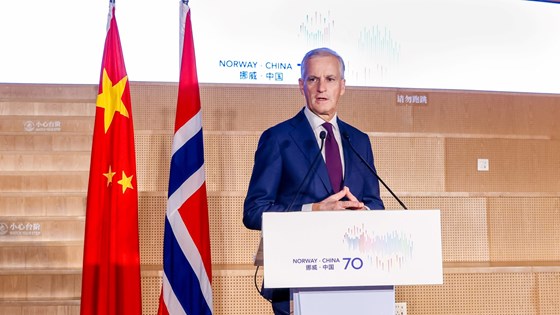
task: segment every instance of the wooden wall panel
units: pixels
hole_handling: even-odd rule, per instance
[[[19,306],[7,305],[0,305],[0,314],[1,314],[22,315],[24,310],[23,311],[22,306],[18,305]]]
[[[67,102],[71,100],[87,101],[95,103],[96,96],[98,91],[98,86],[89,84],[88,85],[76,84],[69,85],[51,84],[0,84],[0,100],[4,101],[9,100],[10,102],[15,101],[40,101],[44,102],[63,101]]]
[[[0,174],[0,191],[5,192],[40,192],[38,193],[47,192],[66,192],[73,193],[86,192],[89,175],[88,172],[66,172],[62,173],[58,172],[27,172],[22,174],[15,172],[4,172]]]
[[[560,145],[559,141],[522,139],[482,139],[448,138],[446,142],[445,156],[446,180],[446,191],[451,192],[560,192]],[[485,158],[489,160],[489,172],[477,172],[477,158]]]
[[[164,134],[136,134],[135,139],[137,170],[138,191],[155,192],[166,192],[168,188],[172,137],[172,134],[162,135]]]
[[[399,89],[366,88],[348,87],[346,93],[341,97],[339,106],[340,118],[355,126],[365,132],[378,132],[382,131],[393,132],[411,132],[414,127],[413,107],[407,106],[396,105],[396,97]]]
[[[491,261],[560,261],[560,197],[497,197],[488,199],[488,213],[489,237]]]
[[[91,150],[92,146],[92,137],[89,133],[85,135],[58,135],[55,137],[53,137],[51,151],[87,151]]]
[[[417,106],[414,113],[415,132],[461,133],[467,134],[520,135],[550,135],[558,130],[559,124],[552,118],[555,114],[559,114],[559,96],[516,93],[481,92],[469,91],[432,91],[429,95],[429,105],[425,107]]]
[[[9,193],[3,192],[0,201],[0,216],[85,216],[86,194],[84,193],[73,194],[69,193],[60,194],[54,193],[37,193],[31,194],[23,192],[19,192]]]
[[[560,259],[559,235],[560,145],[557,139],[560,135],[560,96],[535,94],[349,87],[341,100],[339,113],[342,119],[369,133],[379,174],[411,209],[441,209],[444,261],[455,266],[446,272],[444,286],[397,287],[397,300],[408,302],[408,315],[439,314],[557,314],[559,289],[558,263]],[[44,234],[37,238],[0,238],[4,245],[0,249],[0,313],[7,310],[16,314],[78,314],[81,256],[89,155],[97,85],[24,85],[0,84],[0,221],[17,218],[43,222]],[[215,314],[271,314],[270,307],[256,292],[253,282],[252,258],[259,239],[259,232],[245,229],[242,224],[242,206],[252,168],[254,153],[261,131],[296,114],[305,102],[297,86],[255,86],[202,84],[201,95],[212,253],[214,272],[213,281]],[[161,286],[163,226],[177,91],[176,84],[131,82],[137,153],[141,262],[144,268],[142,280],[144,314],[155,314]],[[422,94],[428,96],[428,105],[397,105],[398,94]],[[39,123],[60,121],[60,131],[25,130],[26,122]],[[491,171],[484,173],[476,171],[476,158],[489,158]],[[388,209],[401,208],[386,190],[382,188],[382,196]],[[508,273],[496,265],[515,267],[520,261],[526,264],[518,272]],[[32,303],[24,305],[17,297],[32,297]],[[475,269],[467,267],[478,262],[488,267]]]
[[[22,134],[0,134],[0,148],[6,151],[51,151],[55,152],[60,151],[70,152],[77,151],[87,151],[91,150],[92,139],[92,135],[72,135],[53,133],[49,134],[41,133],[34,133],[26,132]]]
[[[209,202],[212,254],[212,262],[218,264],[253,264],[254,258],[260,237],[260,232],[246,229],[243,225],[242,221],[243,203],[245,196],[224,195],[222,196],[209,196]]]
[[[486,315],[490,314],[511,315],[539,315],[538,308],[538,288],[535,275],[526,273],[498,273],[494,274],[444,274],[444,285],[424,286],[400,286],[396,288],[396,301],[407,301],[407,315],[419,315],[423,314],[438,315]]]
[[[560,309],[560,273],[540,273],[537,278],[539,286],[539,315],[557,315]]]
[[[4,275],[0,274],[0,289],[2,293],[2,299],[20,299],[47,298],[51,299],[74,298],[79,297],[81,293],[81,274],[46,274]]]
[[[444,139],[436,137],[404,137],[380,135],[379,136],[373,135],[370,138],[374,152],[375,164],[378,174],[389,187],[395,192],[403,191],[410,192],[419,192],[423,191],[436,192],[443,192],[445,188],[445,172]]]
[[[254,277],[248,273],[244,275],[224,276],[213,276],[214,298],[214,314],[240,315],[258,315],[273,314],[270,304],[264,299],[258,295],[254,283]],[[259,286],[262,282],[262,277],[258,276],[256,280]]]
[[[56,303],[36,303],[30,306],[29,305],[9,306],[4,306],[0,305],[0,314],[19,315],[80,315],[80,307],[75,301],[72,305],[51,305]]]
[[[33,242],[16,241],[8,243],[3,241],[0,247],[0,266],[15,271],[25,269],[38,269],[42,268],[49,269],[78,269],[82,267],[83,243],[69,242],[59,243],[47,242]]]
[[[165,217],[167,202],[167,195],[164,193],[158,195],[153,194],[139,193],[139,209],[138,213],[139,225],[140,251],[140,259],[142,265],[157,265],[161,266],[163,262],[163,244]]]
[[[235,85],[227,86],[205,86],[201,88],[201,93],[202,103],[205,109],[203,109],[204,128],[210,128],[207,130],[232,131],[261,131],[282,121],[295,115],[304,105],[303,97],[296,86],[267,86],[259,88],[253,88],[245,89]],[[274,93],[270,92],[274,89]]]
[[[29,116],[53,116],[57,117],[64,116],[95,116],[95,103],[91,103],[90,99],[79,102],[63,100],[56,102],[52,102],[40,100],[26,101],[15,101],[0,101],[0,115]]]
[[[208,191],[221,191],[230,192],[235,191],[246,192],[253,167],[254,155],[257,145],[259,135],[253,133],[247,134],[220,134],[212,133],[205,136],[205,144],[205,163],[207,179],[207,187]]]
[[[157,314],[159,304],[159,300],[162,288],[162,276],[159,274],[154,274],[152,271],[148,274],[143,274],[141,281],[142,299],[142,314],[147,315],[153,315]]]
[[[511,101],[513,97],[505,94],[483,93],[470,92],[462,93],[446,92],[444,91],[440,93],[429,93],[429,102],[428,106],[416,106],[414,112],[415,120],[415,131],[446,133],[486,134],[515,134],[515,127],[511,120],[514,113]],[[509,120],[507,124],[500,123],[504,120]]]
[[[73,152],[55,153],[51,152],[30,154],[29,152],[19,153],[0,153],[0,171],[89,171],[90,161],[90,152],[86,151],[82,152]]]
[[[133,112],[134,126],[135,130],[146,130],[159,131],[164,130],[173,134],[175,122],[175,114],[177,102],[177,88],[176,84],[159,84],[133,83],[130,85],[131,93],[131,100],[133,108]]]

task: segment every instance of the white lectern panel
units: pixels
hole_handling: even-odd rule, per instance
[[[440,217],[440,210],[417,210],[385,211],[345,211],[264,213],[263,217],[264,279],[266,288],[281,288],[332,287],[398,285],[443,284]]]

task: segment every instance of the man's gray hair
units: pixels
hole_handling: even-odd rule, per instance
[[[340,66],[341,79],[344,79],[345,66],[344,61],[340,55],[331,49],[329,48],[324,47],[320,48],[317,48],[307,52],[303,59],[301,63],[301,78],[304,79],[306,71],[306,63],[310,58],[318,56],[333,56],[337,58],[339,62]]]

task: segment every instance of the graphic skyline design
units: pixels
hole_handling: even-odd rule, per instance
[[[369,81],[373,80],[381,82],[387,81],[395,71],[400,61],[400,54],[401,48],[399,42],[393,39],[392,32],[385,26],[375,25],[373,26],[365,27],[360,31],[357,44],[357,50],[360,54],[360,58],[363,65],[358,67],[359,71],[355,71],[350,67],[348,75],[353,77],[358,81]]]
[[[386,27],[381,28],[379,25],[374,25],[369,28],[365,28],[360,31],[358,46],[366,55],[371,56],[383,57],[386,60],[394,62],[398,61],[400,53],[400,44],[393,39],[391,31]]]
[[[329,10],[325,13],[316,11],[306,14],[303,20],[299,25],[299,32],[298,36],[306,47],[310,49],[320,47],[328,47],[340,45],[347,40],[351,47],[351,51],[357,52],[353,57],[346,55],[346,78],[355,83],[372,82],[389,82],[395,75],[399,66],[401,55],[401,45],[399,41],[394,38],[394,35],[389,27],[384,25],[366,25],[349,34],[345,34],[340,39],[341,34],[336,34],[335,21]]]
[[[414,253],[414,244],[410,237],[398,231],[394,231],[379,235],[374,232],[368,230],[362,225],[361,227],[357,226],[350,227],[344,235],[343,241],[351,251],[355,251],[362,255],[364,262],[373,265],[378,269],[383,270],[388,272],[403,269],[406,264],[410,261]]]
[[[299,36],[303,38],[306,44],[310,47],[319,47],[330,46],[332,42],[332,35],[334,32],[334,20],[330,16],[330,10],[325,17],[319,12],[315,11],[314,14],[307,14],[304,22],[300,24],[300,32]]]

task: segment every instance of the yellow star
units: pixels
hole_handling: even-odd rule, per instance
[[[127,75],[123,78],[114,86],[106,71],[105,67],[103,70],[102,87],[102,93],[97,96],[97,102],[96,100],[97,107],[104,108],[104,129],[106,134],[112,122],[115,114],[117,112],[126,117],[129,117],[126,107],[122,101],[122,97],[127,81]]]
[[[107,173],[103,173],[104,176],[107,177],[108,181],[107,179],[107,185],[108,187],[111,182],[112,184],[112,180],[113,176],[117,173],[116,172],[112,172],[111,167],[110,165],[109,168],[109,169]]]
[[[122,179],[118,181],[118,184],[122,185],[122,190],[123,194],[124,194],[127,188],[134,189],[131,183],[133,176],[127,177],[124,171],[122,171]]]

